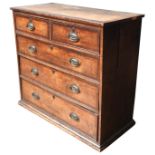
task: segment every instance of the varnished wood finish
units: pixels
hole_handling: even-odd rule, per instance
[[[103,71],[103,94],[102,125],[102,130],[101,141],[102,143],[112,135],[118,130],[127,124],[132,120],[133,114],[134,99],[135,91],[136,78],[138,58],[139,48],[140,35],[141,23],[141,19],[119,24],[111,25],[105,25],[105,29],[104,52]]]
[[[137,69],[140,38],[141,22],[143,14],[128,13],[105,10],[74,6],[52,3],[46,4],[18,7],[13,8],[16,38],[20,73],[21,93],[22,97],[20,103],[21,105],[59,127],[64,129],[72,135],[99,151],[104,149],[135,124],[133,117],[133,111],[135,91]],[[29,32],[26,26],[29,21],[35,23],[35,30]],[[74,89],[70,89],[72,84],[74,84]]]
[[[33,103],[23,100],[18,101],[19,105],[28,110],[32,112],[45,120],[54,125],[58,127],[63,130],[69,134],[73,136],[79,140],[85,143],[91,147],[97,150],[98,151],[100,151],[101,150],[99,145],[95,142],[93,138],[89,137],[88,136],[88,135],[83,132],[80,132],[80,130],[76,130],[76,129],[72,127],[72,128],[67,124],[54,116],[55,115],[52,115],[44,110],[43,110],[37,106],[36,107]]]
[[[97,110],[98,110],[98,88],[95,86],[91,85],[86,82],[76,78],[63,73],[56,70],[52,68],[47,67],[29,60],[21,57],[20,60],[20,70],[21,74],[39,82],[50,87],[71,97],[80,101],[85,104],[94,108]],[[79,93],[73,93],[69,87],[73,84],[74,84],[79,87],[80,91]],[[33,75],[32,73],[32,69],[34,68],[38,70],[38,75]]]
[[[87,56],[88,55],[81,55],[81,53],[79,53],[79,51],[70,50],[70,49],[63,48],[59,46],[48,44],[46,44],[42,42],[28,38],[20,36],[17,36],[18,48],[18,52],[20,52],[33,57],[59,66],[65,68],[75,71],[90,77],[97,78],[98,78],[98,70],[99,60],[95,58]],[[68,61],[72,58],[77,58],[75,59],[79,60],[80,65],[76,67],[71,65],[70,61]],[[28,47],[32,45],[36,47],[37,51],[33,53],[29,51]]]
[[[24,100],[31,102],[41,108],[71,125],[84,132],[95,139],[96,139],[97,133],[97,117],[83,110],[82,109],[72,105],[58,97],[51,94],[42,89],[31,84],[25,81],[22,81],[22,95]],[[80,120],[76,121],[70,118],[70,114],[73,113],[74,113],[78,115],[79,119]],[[35,99],[32,97],[32,93],[37,93],[35,94],[39,95],[40,99]]]
[[[123,21],[128,20],[134,19],[139,17],[143,17],[145,15],[133,13],[122,12],[107,10],[91,8],[86,7],[76,6],[61,4],[52,3],[48,3],[48,4],[35,5],[19,7],[14,7],[12,8],[13,10],[27,13],[36,14],[44,16],[53,18],[54,19],[59,19],[76,22],[81,23],[81,22],[86,24],[102,26],[106,23]]]
[[[24,16],[18,16],[18,14],[15,18],[16,25],[16,29],[19,30],[29,33],[42,36],[44,37],[48,37],[48,22],[46,20],[42,20],[37,18],[30,18],[27,16],[28,17]],[[27,25],[30,21],[31,22],[33,23],[35,27],[34,30],[30,31],[27,27]]]
[[[87,27],[80,28],[75,25],[72,25],[68,23],[65,25],[64,25],[61,23],[54,23],[52,29],[52,38],[54,41],[63,42],[76,46],[77,46],[88,49],[98,52],[99,52],[99,32],[95,29]],[[71,41],[70,40],[68,36],[71,31],[72,33],[72,31],[76,33],[79,38],[79,41],[75,42]]]

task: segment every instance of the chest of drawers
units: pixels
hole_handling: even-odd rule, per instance
[[[139,14],[118,12],[59,4],[50,3],[46,4],[18,7],[12,7],[13,12],[17,50],[17,55],[19,67],[19,72],[21,95],[20,105],[33,112],[71,134],[99,151],[104,149],[122,134],[134,125],[133,112],[137,68],[139,48],[141,24],[143,15]]]

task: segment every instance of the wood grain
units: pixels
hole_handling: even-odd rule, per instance
[[[65,101],[56,96],[54,96],[51,94],[42,89],[23,80],[22,81],[22,93],[23,99],[29,101],[34,104],[61,119],[74,127],[75,127],[84,132],[95,139],[96,139],[97,135],[97,117]],[[76,121],[70,118],[70,114],[73,113],[74,113],[78,115],[79,119],[79,121]],[[38,99],[36,99],[32,97],[32,93],[37,93],[37,96],[38,94],[40,98]]]
[[[94,29],[90,30],[86,27],[84,28],[80,28],[75,25],[74,26],[70,24],[69,23],[65,25],[59,23],[53,23],[52,32],[52,39],[55,41],[67,43],[72,45],[77,46],[88,49],[98,52],[99,52],[99,33],[98,31]],[[71,32],[74,31],[77,35],[79,37],[79,41],[75,42],[70,41],[68,37],[69,33]]]
[[[15,25],[17,30],[19,30],[32,34],[38,35],[44,37],[46,37],[47,39],[48,35],[48,22],[47,20],[43,20],[35,18],[31,18],[23,16],[15,16]],[[34,24],[35,28],[33,31],[28,30],[27,25],[30,21]]]
[[[91,85],[86,82],[81,81],[81,80],[63,73],[56,70],[42,65],[37,63],[21,57],[20,60],[20,70],[21,74],[39,82],[47,86],[51,87],[51,88],[69,96],[77,100],[82,102],[82,103],[90,106],[98,110],[98,88],[95,86]],[[73,84],[74,84],[79,87],[80,91],[79,93],[73,93],[69,87]],[[38,70],[38,75],[33,75],[31,71],[34,67],[35,68]]]
[[[72,70],[87,76],[98,79],[98,70],[99,72],[98,66],[99,60],[88,56],[87,55],[83,55],[77,51],[72,50],[58,46],[50,44],[46,44],[37,40],[32,39],[20,36],[17,36],[18,48],[18,52],[20,52],[38,59],[45,61],[49,63],[57,65],[64,68]],[[79,62],[81,64],[77,67],[72,66],[69,60],[72,58],[76,58]],[[33,52],[29,51],[28,47],[33,45],[37,48],[36,52],[32,53]]]
[[[130,122],[133,118],[133,112],[134,100],[135,90],[136,78],[138,58],[139,48],[140,35],[141,25],[141,19],[136,20],[119,24],[112,25],[108,25],[104,27],[105,34],[104,47],[103,76],[104,80],[103,81],[103,94],[102,98],[103,102],[102,110],[101,143],[102,143],[121,128]]]
[[[70,21],[79,22],[83,22],[89,24],[102,25],[103,27],[104,23],[116,22],[118,21],[130,19],[145,16],[141,14],[123,12],[107,10],[91,8],[86,7],[76,6],[61,4],[51,3],[47,3],[49,4],[32,5],[19,7],[13,7],[12,9],[16,11],[28,12],[29,13],[36,14],[44,16],[46,16],[58,19],[64,19]]]
[[[15,29],[17,45],[20,74],[21,91],[22,97],[22,105],[49,120],[53,119],[61,126],[72,129],[70,133],[94,148],[100,151],[104,149],[131,127],[134,125],[133,114],[137,70],[140,38],[141,22],[143,15],[139,14],[113,11],[66,5],[62,4],[50,3],[46,4],[18,7],[13,7]],[[35,26],[35,30],[30,32],[25,27],[30,20]],[[72,57],[80,62],[78,67],[73,67],[69,61]],[[28,47],[34,45],[37,51],[33,52]],[[71,92],[70,85],[75,85]]]

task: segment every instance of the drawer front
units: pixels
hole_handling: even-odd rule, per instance
[[[98,78],[98,59],[86,56],[87,55],[81,55],[74,51],[74,52],[71,50],[46,44],[36,40],[30,39],[20,36],[17,37],[18,45],[18,51],[19,51],[27,55],[38,58],[39,59],[58,66],[72,70],[87,76],[95,78]]]
[[[84,132],[93,138],[96,139],[97,135],[97,116],[93,115],[90,113],[65,101],[60,98],[55,96],[48,92],[42,89],[23,80],[22,83],[22,95],[23,99],[33,103],[34,104],[48,112],[52,114],[56,117],[66,122],[72,126]]]
[[[20,71],[22,75],[23,75],[39,82],[50,87],[55,90],[67,95],[68,96],[73,98],[85,104],[98,110],[98,87],[90,84],[86,82],[74,77],[45,66],[29,60],[21,57],[20,60]]]
[[[71,25],[63,25],[54,23],[52,29],[52,34],[53,40],[60,42],[66,43],[69,44],[83,48],[91,50],[98,52],[99,52],[99,32],[95,30],[87,28],[81,28],[74,26],[74,27]]]
[[[16,15],[15,17],[15,21],[16,29],[22,31],[32,34],[39,35],[39,36],[46,37],[47,39],[48,35],[48,21],[46,20],[44,20],[36,18],[30,18],[32,17],[28,18],[30,17],[20,16]]]

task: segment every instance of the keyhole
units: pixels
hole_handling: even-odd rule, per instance
[[[53,50],[54,46],[53,48],[53,45],[50,45],[50,50]]]
[[[52,70],[52,73],[55,74],[55,70]]]
[[[53,95],[52,98],[55,99],[55,95]]]

